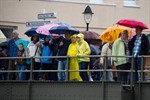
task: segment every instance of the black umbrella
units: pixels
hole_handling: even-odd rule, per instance
[[[7,46],[8,42],[9,41],[4,41],[6,42],[1,42],[0,45],[0,47]]]

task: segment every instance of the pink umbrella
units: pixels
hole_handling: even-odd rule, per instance
[[[36,29],[36,31],[38,34],[47,35],[51,35],[49,31],[52,27],[60,26],[57,24],[47,24],[42,26],[41,26]]]

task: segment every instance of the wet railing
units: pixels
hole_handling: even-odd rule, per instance
[[[10,73],[15,72],[15,73],[20,72],[30,73],[30,77],[29,80],[33,80],[33,73],[36,72],[67,72],[66,78],[68,82],[69,78],[69,72],[103,72],[103,76],[104,76],[102,81],[107,81],[107,72],[129,72],[130,74],[130,86],[133,86],[135,82],[134,83],[135,78],[134,80],[135,66],[136,68],[135,63],[135,58],[137,57],[132,56],[104,56],[96,55],[92,55],[90,56],[81,56],[83,57],[79,56],[54,56],[48,57],[50,56],[40,57],[42,56],[38,57],[1,57],[0,59],[14,60],[15,59],[29,59],[31,63],[30,64],[30,69],[26,70],[0,70],[0,72]],[[103,57],[105,61],[103,68],[104,69],[96,69],[80,70],[69,70],[69,59],[72,58],[76,58],[74,57],[80,58],[84,57],[97,58],[97,59]],[[51,59],[66,58],[67,60],[67,70],[34,70],[34,59],[39,59],[42,58],[51,58]],[[110,69],[112,70],[108,69],[107,70],[108,62],[108,58],[112,57],[111,58],[115,57],[126,58],[130,58],[131,64],[131,69],[129,70],[124,70]],[[137,71],[140,75],[139,81],[145,81],[144,76],[145,76],[144,73],[149,73],[150,71],[150,70],[146,70],[144,69],[146,65],[144,64],[147,62],[145,62],[147,58],[150,58],[150,56],[138,56],[141,60],[141,69]]]

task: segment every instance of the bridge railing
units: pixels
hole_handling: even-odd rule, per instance
[[[15,59],[29,59],[30,61],[30,68],[27,70],[20,70],[22,71],[18,70],[0,70],[0,73],[4,73],[4,72],[8,73],[12,73],[23,72],[28,73],[26,72],[30,73],[30,77],[29,80],[34,80],[33,77],[33,73],[36,72],[67,72],[66,78],[68,82],[69,78],[69,72],[103,72],[103,76],[104,76],[102,81],[107,81],[107,72],[128,72],[130,73],[129,77],[130,75],[130,82],[129,82],[131,86],[133,86],[135,82],[135,68],[138,66],[135,66],[135,60],[138,57],[131,56],[105,56],[95,55],[91,55],[89,56],[81,56],[83,57],[79,56],[49,56],[41,57],[43,56],[35,57],[1,57],[0,59],[14,60]],[[80,70],[70,70],[69,68],[69,64],[70,58],[76,58],[74,57],[79,58],[86,57],[95,58],[99,59],[103,57],[103,58],[105,61],[104,65],[102,69],[96,69]],[[51,59],[66,58],[67,60],[67,70],[34,70],[34,59],[40,59],[43,58],[51,58]],[[111,70],[107,68],[108,64],[108,58],[114,58],[112,57],[128,58],[130,58],[131,64],[131,69],[129,70],[123,70],[111,69]],[[140,61],[142,61],[138,63],[141,64],[140,70],[139,68],[138,71],[140,78],[139,76],[139,81],[148,81],[145,78],[145,73],[150,73],[150,70],[146,69],[144,69],[150,65],[145,65],[150,62],[150,60],[146,60],[150,58],[150,56],[138,56],[139,59],[140,57]],[[147,79],[149,78],[148,76]]]

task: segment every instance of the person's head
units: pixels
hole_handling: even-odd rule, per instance
[[[128,31],[127,30],[123,30],[121,33],[121,38],[124,39],[128,39]]]
[[[139,26],[137,26],[135,31],[136,31],[137,36],[138,35],[142,33],[143,28]]]
[[[52,38],[51,36],[46,36],[45,38],[45,42],[49,42]]]
[[[35,43],[39,41],[40,39],[39,35],[35,34],[31,37],[31,41],[35,42]]]
[[[24,46],[21,42],[18,46],[19,51],[24,51]]]
[[[14,39],[18,39],[19,35],[19,33],[18,32],[14,32],[13,31],[12,36]]]
[[[54,40],[58,39],[59,37],[60,39],[60,35],[58,34],[53,34],[51,35]]]
[[[81,33],[76,36],[78,37],[76,37],[78,42],[80,42],[84,40],[84,35]]]
[[[75,34],[71,36],[71,39],[72,43],[76,43],[77,39],[76,40],[76,35]]]
[[[70,38],[72,34],[71,32],[67,31],[65,33],[65,37],[66,39],[70,39]]]

